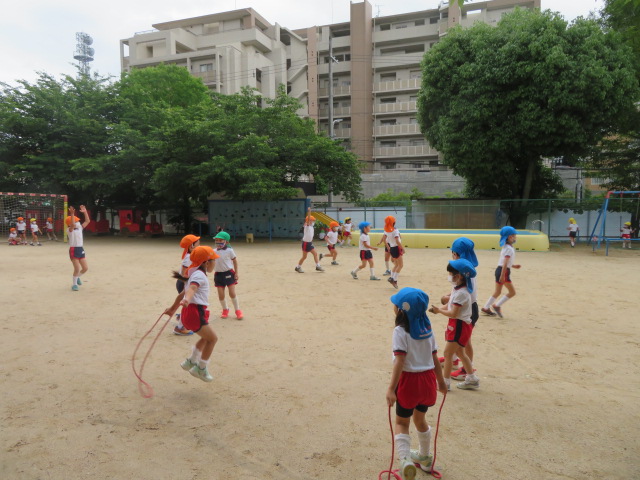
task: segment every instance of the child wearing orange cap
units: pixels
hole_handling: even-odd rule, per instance
[[[332,259],[331,265],[338,265],[340,264],[336,261],[338,253],[336,249],[336,245],[338,242],[338,232],[339,226],[338,222],[332,221],[329,225],[330,230],[326,233],[325,239],[329,253]]]
[[[179,304],[183,307],[181,317],[185,327],[199,335],[200,339],[192,348],[191,355],[181,363],[181,367],[195,377],[210,383],[213,379],[208,370],[209,360],[218,338],[215,332],[209,324],[209,312],[208,308],[210,287],[207,273],[214,271],[215,259],[219,257],[215,251],[209,246],[198,246],[192,250],[190,257],[191,262],[188,271],[188,277],[177,276],[186,282],[184,297]]]
[[[401,239],[399,231],[395,227],[396,219],[392,216],[387,216],[385,219],[385,224],[383,237],[381,241],[385,242],[387,247],[384,252],[388,251],[389,255],[392,259],[393,265],[388,282],[398,290],[398,285],[397,281],[399,273],[403,267],[403,260],[404,250],[401,243]],[[387,256],[385,252],[385,262],[387,265],[387,272],[388,270]]]
[[[319,263],[323,256],[322,254],[318,255],[312,242],[313,241],[314,231],[315,217],[311,216],[311,209],[309,206],[303,227],[302,250],[302,256],[294,270],[299,273],[304,273],[302,266],[307,257],[308,253],[312,253],[316,266],[316,271],[324,272],[324,268]]]
[[[75,210],[73,206],[69,207],[69,216],[64,220],[68,230],[68,235],[69,253],[70,259],[73,265],[73,280],[72,291],[78,291],[81,284],[80,276],[87,272],[88,268],[85,252],[83,246],[83,230],[90,222],[89,213],[84,205],[80,205],[79,210],[84,216],[84,220],[81,224],[79,218],[75,216]]]
[[[179,272],[174,272],[176,279],[176,287],[178,294],[172,306],[165,310],[166,315],[173,316],[180,304],[180,303],[184,296],[184,290],[185,282],[182,278],[187,278],[187,272],[190,265],[191,265],[190,254],[194,249],[200,245],[200,237],[190,234],[183,237],[180,242],[180,247],[183,248],[182,259]],[[185,328],[181,320],[181,315],[179,312],[176,316],[177,324],[174,328],[173,333],[177,335],[191,335],[194,333],[186,328]]]
[[[36,245],[41,246],[41,244],[38,239],[38,233],[42,234],[37,224],[37,220],[35,218],[31,218],[30,221],[30,225],[32,237],[30,245],[32,246]]]
[[[55,233],[53,223],[53,219],[50,217],[48,217],[46,223],[45,231],[49,240],[52,240],[52,236],[54,241],[58,241],[57,237]]]
[[[23,245],[27,245],[26,236],[26,228],[27,226],[25,221],[24,223],[24,218],[22,217],[18,217],[17,220],[16,224],[17,234],[21,241],[22,246]]]
[[[20,243],[18,237],[18,235],[15,228],[11,227],[13,228],[10,228],[10,231],[8,239],[8,244],[11,245],[19,245]]]

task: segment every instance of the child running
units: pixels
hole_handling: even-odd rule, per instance
[[[22,217],[18,217],[17,220],[16,226],[18,238],[19,237],[21,241],[22,246],[23,245],[27,245],[26,234],[26,228],[27,226],[25,221],[24,223],[24,218]]]
[[[42,234],[37,224],[37,220],[35,218],[31,218],[30,221],[30,226],[32,237],[30,245],[33,246],[38,245],[36,246],[41,246],[41,244],[38,239],[38,233]]]
[[[467,259],[449,260],[447,267],[448,277],[452,287],[447,307],[443,308],[433,305],[429,311],[435,314],[439,313],[447,316],[449,320],[445,335],[446,344],[444,354],[443,376],[448,389],[450,389],[450,383],[454,353],[458,356],[467,372],[464,382],[459,383],[457,387],[461,389],[479,389],[479,378],[473,372],[471,362],[464,349],[472,335],[471,315],[472,311],[471,293],[473,289],[472,278],[476,276],[476,272],[473,266]]]
[[[229,310],[225,297],[225,286],[229,291],[229,296],[234,306],[236,318],[239,320],[243,319],[243,313],[239,307],[239,302],[235,291],[235,287],[238,282],[238,264],[236,254],[229,244],[230,240],[230,235],[226,232],[220,230],[214,238],[218,258],[215,263],[214,284],[218,293],[218,298],[222,307],[221,318],[228,318]]]
[[[385,219],[385,225],[384,229],[385,233],[385,240],[388,246],[389,252],[394,264],[390,277],[388,281],[394,288],[398,289],[398,276],[403,267],[403,260],[404,250],[402,246],[400,234],[398,230],[395,226],[396,220],[394,216],[387,216]]]
[[[16,228],[10,227],[10,232],[8,238],[8,245],[19,245],[20,243],[17,232],[16,233]]]
[[[430,300],[424,291],[413,288],[404,288],[391,297],[395,315],[395,326],[392,339],[393,367],[390,383],[385,396],[389,407],[396,405],[395,435],[394,442],[400,466],[400,472],[403,479],[414,479],[416,475],[416,463],[424,471],[431,471],[433,459],[430,449],[432,430],[424,418],[428,409],[436,404],[437,390],[446,396],[447,388],[437,357],[437,346],[426,311]],[[411,418],[416,428],[419,445],[419,450],[410,450],[411,439],[409,433]]]
[[[372,250],[378,251],[378,248],[370,245],[370,238],[368,234],[370,231],[370,222],[361,222],[359,225],[360,232],[359,241],[359,249],[361,264],[352,271],[351,272],[352,277],[357,280],[358,278],[357,273],[365,267],[368,262],[370,269],[370,280],[378,281],[381,279],[375,276]]]
[[[515,296],[516,294],[515,288],[510,278],[511,268],[518,269],[522,266],[514,263],[515,251],[513,244],[516,242],[517,232],[512,226],[505,226],[500,231],[500,245],[502,248],[498,265],[495,271],[495,276],[496,286],[493,294],[487,301],[485,305],[481,310],[484,314],[492,316],[497,314],[501,318],[503,318],[502,311],[502,305]],[[501,298],[496,302],[502,290],[503,284],[506,288],[508,293]]]
[[[57,237],[54,230],[53,220],[50,216],[49,218],[47,218],[45,230],[46,233],[49,241],[53,239],[54,241],[58,241]]]
[[[332,221],[329,225],[330,230],[327,233],[325,237],[325,242],[327,243],[327,247],[329,251],[329,255],[332,259],[331,265],[340,265],[337,261],[337,257],[338,253],[336,249],[336,245],[338,242],[338,232],[339,226],[338,222]]]
[[[69,207],[69,216],[66,217],[65,222],[68,229],[68,236],[69,254],[73,267],[73,284],[71,288],[74,291],[78,291],[79,287],[82,283],[80,276],[88,271],[86,256],[83,246],[83,230],[90,222],[89,213],[84,205],[80,205],[79,210],[84,216],[84,220],[81,224],[79,218],[75,216],[75,210],[73,206]]]
[[[188,277],[188,269],[191,264],[190,254],[194,249],[200,245],[200,237],[190,234],[183,237],[180,242],[180,246],[183,250],[179,275],[173,275],[176,279],[176,289],[178,293],[173,305],[163,312],[169,316],[173,316],[180,304],[180,303],[184,296],[184,290],[185,282],[183,279]],[[179,312],[176,316],[177,324],[174,328],[173,334],[185,336],[194,334],[189,329],[185,328],[181,320],[181,315]]]
[[[635,231],[635,229],[631,228],[631,222],[625,222],[622,228],[621,227],[622,248],[627,248],[631,249],[631,236]]]
[[[323,254],[318,255],[312,242],[314,235],[314,226],[316,218],[310,215],[312,209],[308,208],[307,213],[303,227],[302,250],[302,256],[294,270],[299,273],[305,273],[302,269],[302,263],[306,260],[308,253],[312,253],[316,266],[316,271],[324,272],[324,270],[318,261],[323,258]]]
[[[197,334],[201,337],[192,348],[191,355],[181,363],[181,367],[195,377],[210,383],[213,379],[208,370],[210,358],[218,338],[215,332],[209,324],[208,298],[210,289],[207,274],[214,270],[214,260],[219,257],[210,246],[200,246],[193,249],[190,258],[191,262],[188,272],[188,278],[183,277],[174,271],[174,276],[186,282],[184,297],[180,303],[182,307],[181,319],[185,327]]]
[[[575,247],[577,232],[579,231],[579,227],[574,218],[570,218],[569,221],[569,225],[567,228],[568,232],[569,230],[569,235],[571,247]]]
[[[352,246],[351,243],[351,235],[352,237],[351,231],[353,226],[352,222],[351,217],[346,217],[344,223],[342,227],[343,244],[345,244],[348,246]]]

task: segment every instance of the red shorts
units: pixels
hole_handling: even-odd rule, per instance
[[[343,237],[347,237],[351,236],[351,232],[345,231],[342,233]]]
[[[460,346],[465,347],[470,339],[472,334],[473,326],[461,320],[457,319],[450,319],[447,328],[445,332],[445,340],[448,342],[457,342]]]
[[[624,239],[629,239],[631,238],[630,234],[623,234],[620,236]]]
[[[335,250],[336,249],[335,245],[329,245],[328,243],[327,247],[329,251]]]
[[[194,332],[198,332],[204,325],[208,325],[209,311],[205,305],[189,304],[187,307],[183,307],[181,314],[181,319],[183,326]]]
[[[437,383],[434,369],[420,372],[402,372],[396,392],[398,402],[404,409],[412,409],[419,405],[424,405],[430,407],[436,404],[437,396]]]

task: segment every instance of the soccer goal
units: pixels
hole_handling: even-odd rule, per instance
[[[53,230],[51,237],[66,242],[66,230],[64,226],[64,220],[67,216],[67,195],[0,192],[0,232],[6,240],[11,227],[15,228],[19,217],[22,217],[27,225],[27,234],[30,234],[29,224],[31,219],[35,218],[40,229],[44,235],[40,238],[47,239],[47,220],[51,219]]]

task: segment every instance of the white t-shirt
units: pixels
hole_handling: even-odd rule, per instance
[[[205,305],[209,306],[209,289],[210,291],[209,281],[206,275],[203,271],[198,268],[194,270],[188,280],[185,286],[185,292],[193,282],[198,284],[198,288],[191,301],[192,304]]]
[[[303,236],[302,241],[305,242],[309,243],[313,241],[314,231],[314,226],[312,225],[305,225],[304,228],[304,232]]]
[[[569,231],[572,232],[577,232],[579,228],[577,224],[574,223],[569,225]]]
[[[234,250],[231,247],[227,246],[223,249],[216,249],[216,252],[219,256],[219,258],[215,259],[215,263],[214,272],[226,272],[233,269],[234,267],[233,261],[236,257]]]
[[[334,245],[337,243],[338,237],[338,232],[333,231],[329,231],[326,235],[326,239],[328,244],[330,245]]]
[[[185,274],[188,270],[188,269],[191,264],[190,258],[190,254],[188,252],[182,260],[180,273],[185,272]],[[186,275],[182,275],[185,276],[187,276]]]
[[[53,223],[51,222],[46,222],[46,228],[49,230],[53,230]]]
[[[403,371],[412,372],[421,372],[427,370],[431,370],[435,368],[432,353],[438,350],[434,335],[428,338],[420,340],[413,339],[407,331],[401,326],[396,326],[393,331],[392,344],[392,349],[394,353],[394,360],[397,352],[406,352]]]
[[[81,222],[76,222],[75,227],[73,231],[68,232],[68,243],[69,247],[83,247],[83,236],[82,232],[83,228]]]
[[[451,292],[450,301],[449,299],[448,309],[451,309],[453,305],[459,306],[460,310],[457,319],[461,320],[468,324],[471,324],[472,304],[471,296],[466,286],[460,287],[453,287]]]
[[[26,229],[26,223],[23,221],[19,222],[17,222],[16,227],[18,231],[25,231]]]
[[[630,235],[632,230],[630,226],[623,226],[621,230],[622,234],[625,235]]]
[[[507,269],[512,267],[515,255],[515,250],[512,245],[506,243],[502,248],[499,261],[498,266],[503,266],[505,258],[509,257],[507,265]]]
[[[386,241],[390,248],[391,247],[397,247],[399,243],[400,239],[400,234],[398,229],[395,229],[391,232],[385,232],[386,237]]]
[[[351,223],[344,223],[342,227],[343,227],[343,231],[347,232],[351,232],[353,224]]]
[[[368,234],[362,233],[361,233],[359,237],[359,248],[360,250],[369,251],[372,249],[365,247],[365,243],[369,244],[370,246],[370,238]]]
[[[32,232],[34,232],[34,233],[39,231],[39,227],[38,227],[37,223],[31,223],[30,226]]]
[[[18,235],[17,232],[10,232],[9,235],[9,239],[17,239]]]

